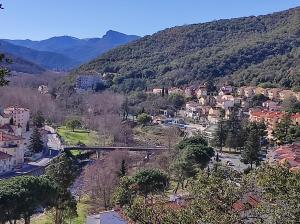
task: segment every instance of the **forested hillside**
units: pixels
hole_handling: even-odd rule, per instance
[[[293,87],[300,86],[300,7],[264,16],[214,21],[207,23],[189,25],[171,28],[143,38],[139,40],[112,50],[95,60],[79,68],[71,73],[71,81],[78,73],[85,72],[116,73],[110,76],[109,84],[116,90],[127,92],[138,89],[143,89],[147,86],[184,86],[212,78],[220,80],[228,79],[239,85],[249,84],[256,85],[262,83],[271,83],[287,87]]]

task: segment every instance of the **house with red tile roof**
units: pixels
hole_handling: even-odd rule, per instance
[[[264,122],[267,126],[269,130],[270,131],[274,130],[278,124],[281,120],[286,114],[285,112],[277,111],[273,111],[257,109],[251,109],[249,115],[250,115],[249,120],[252,122]],[[293,125],[299,125],[300,123],[300,114],[298,113],[291,115],[291,120]]]
[[[268,153],[268,161],[271,163],[279,164],[281,165],[288,164],[291,170],[296,171],[296,170],[300,170],[300,143],[293,143],[295,144],[291,144],[280,146],[276,148]]]

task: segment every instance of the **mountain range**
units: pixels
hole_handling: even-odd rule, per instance
[[[80,39],[73,37],[67,36],[53,37],[46,40],[37,41],[27,40],[12,40],[4,39],[0,40],[0,51],[11,55],[11,57],[21,59],[25,62],[33,63],[42,68],[53,70],[69,70],[89,61],[97,57],[113,48],[130,42],[139,39],[140,37],[133,35],[128,35],[110,30],[101,38]]]
[[[167,29],[150,36],[146,36],[138,40],[111,50],[92,61],[80,67],[72,72],[68,80],[71,84],[75,77],[82,72],[86,73],[93,72],[110,74],[108,82],[112,88],[118,91],[127,92],[153,87],[164,86],[176,86],[180,87],[200,83],[210,79],[230,82],[236,85],[270,85],[288,87],[300,87],[300,7],[263,16],[255,16],[232,19],[221,20],[205,23],[180,26]]]

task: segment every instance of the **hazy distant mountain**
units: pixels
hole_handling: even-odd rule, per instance
[[[40,51],[25,47],[15,45],[2,40],[2,42],[0,39],[0,52],[9,54],[14,56],[25,61],[28,61],[48,69],[52,69],[67,70],[73,68],[77,65],[80,63],[76,61],[75,60],[61,54],[57,53],[44,51]]]
[[[53,53],[58,54],[57,57],[65,56],[65,57],[61,66],[63,69],[78,66],[83,63],[87,62],[99,56],[104,53],[113,48],[130,42],[136,40],[141,37],[133,35],[128,35],[114,31],[110,30],[101,38],[80,39],[68,36],[55,37],[45,40],[40,41],[22,40],[4,40],[11,44],[32,49],[41,52]],[[52,66],[47,65],[47,67],[56,68],[55,62]],[[37,63],[44,66],[46,63],[42,60],[43,64]],[[33,58],[23,57],[30,60]],[[22,57],[25,55],[18,55]]]

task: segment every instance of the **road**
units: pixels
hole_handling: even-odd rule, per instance
[[[22,168],[18,169],[14,171],[10,172],[0,175],[0,179],[7,179],[16,176],[26,175],[32,172],[33,171],[41,168],[47,166],[52,159],[59,155],[61,148],[62,145],[60,140],[58,136],[53,128],[49,126],[45,126],[45,130],[49,131],[48,132],[48,140],[47,145],[50,151],[43,155],[43,157],[37,161],[23,164]]]
[[[248,169],[248,165],[245,164],[240,161],[241,157],[241,155],[239,154],[232,154],[226,153],[222,152],[224,153],[219,154],[219,158],[224,165],[228,165],[227,162],[228,161],[230,161],[232,164],[232,168],[240,172],[243,172],[247,167]]]

